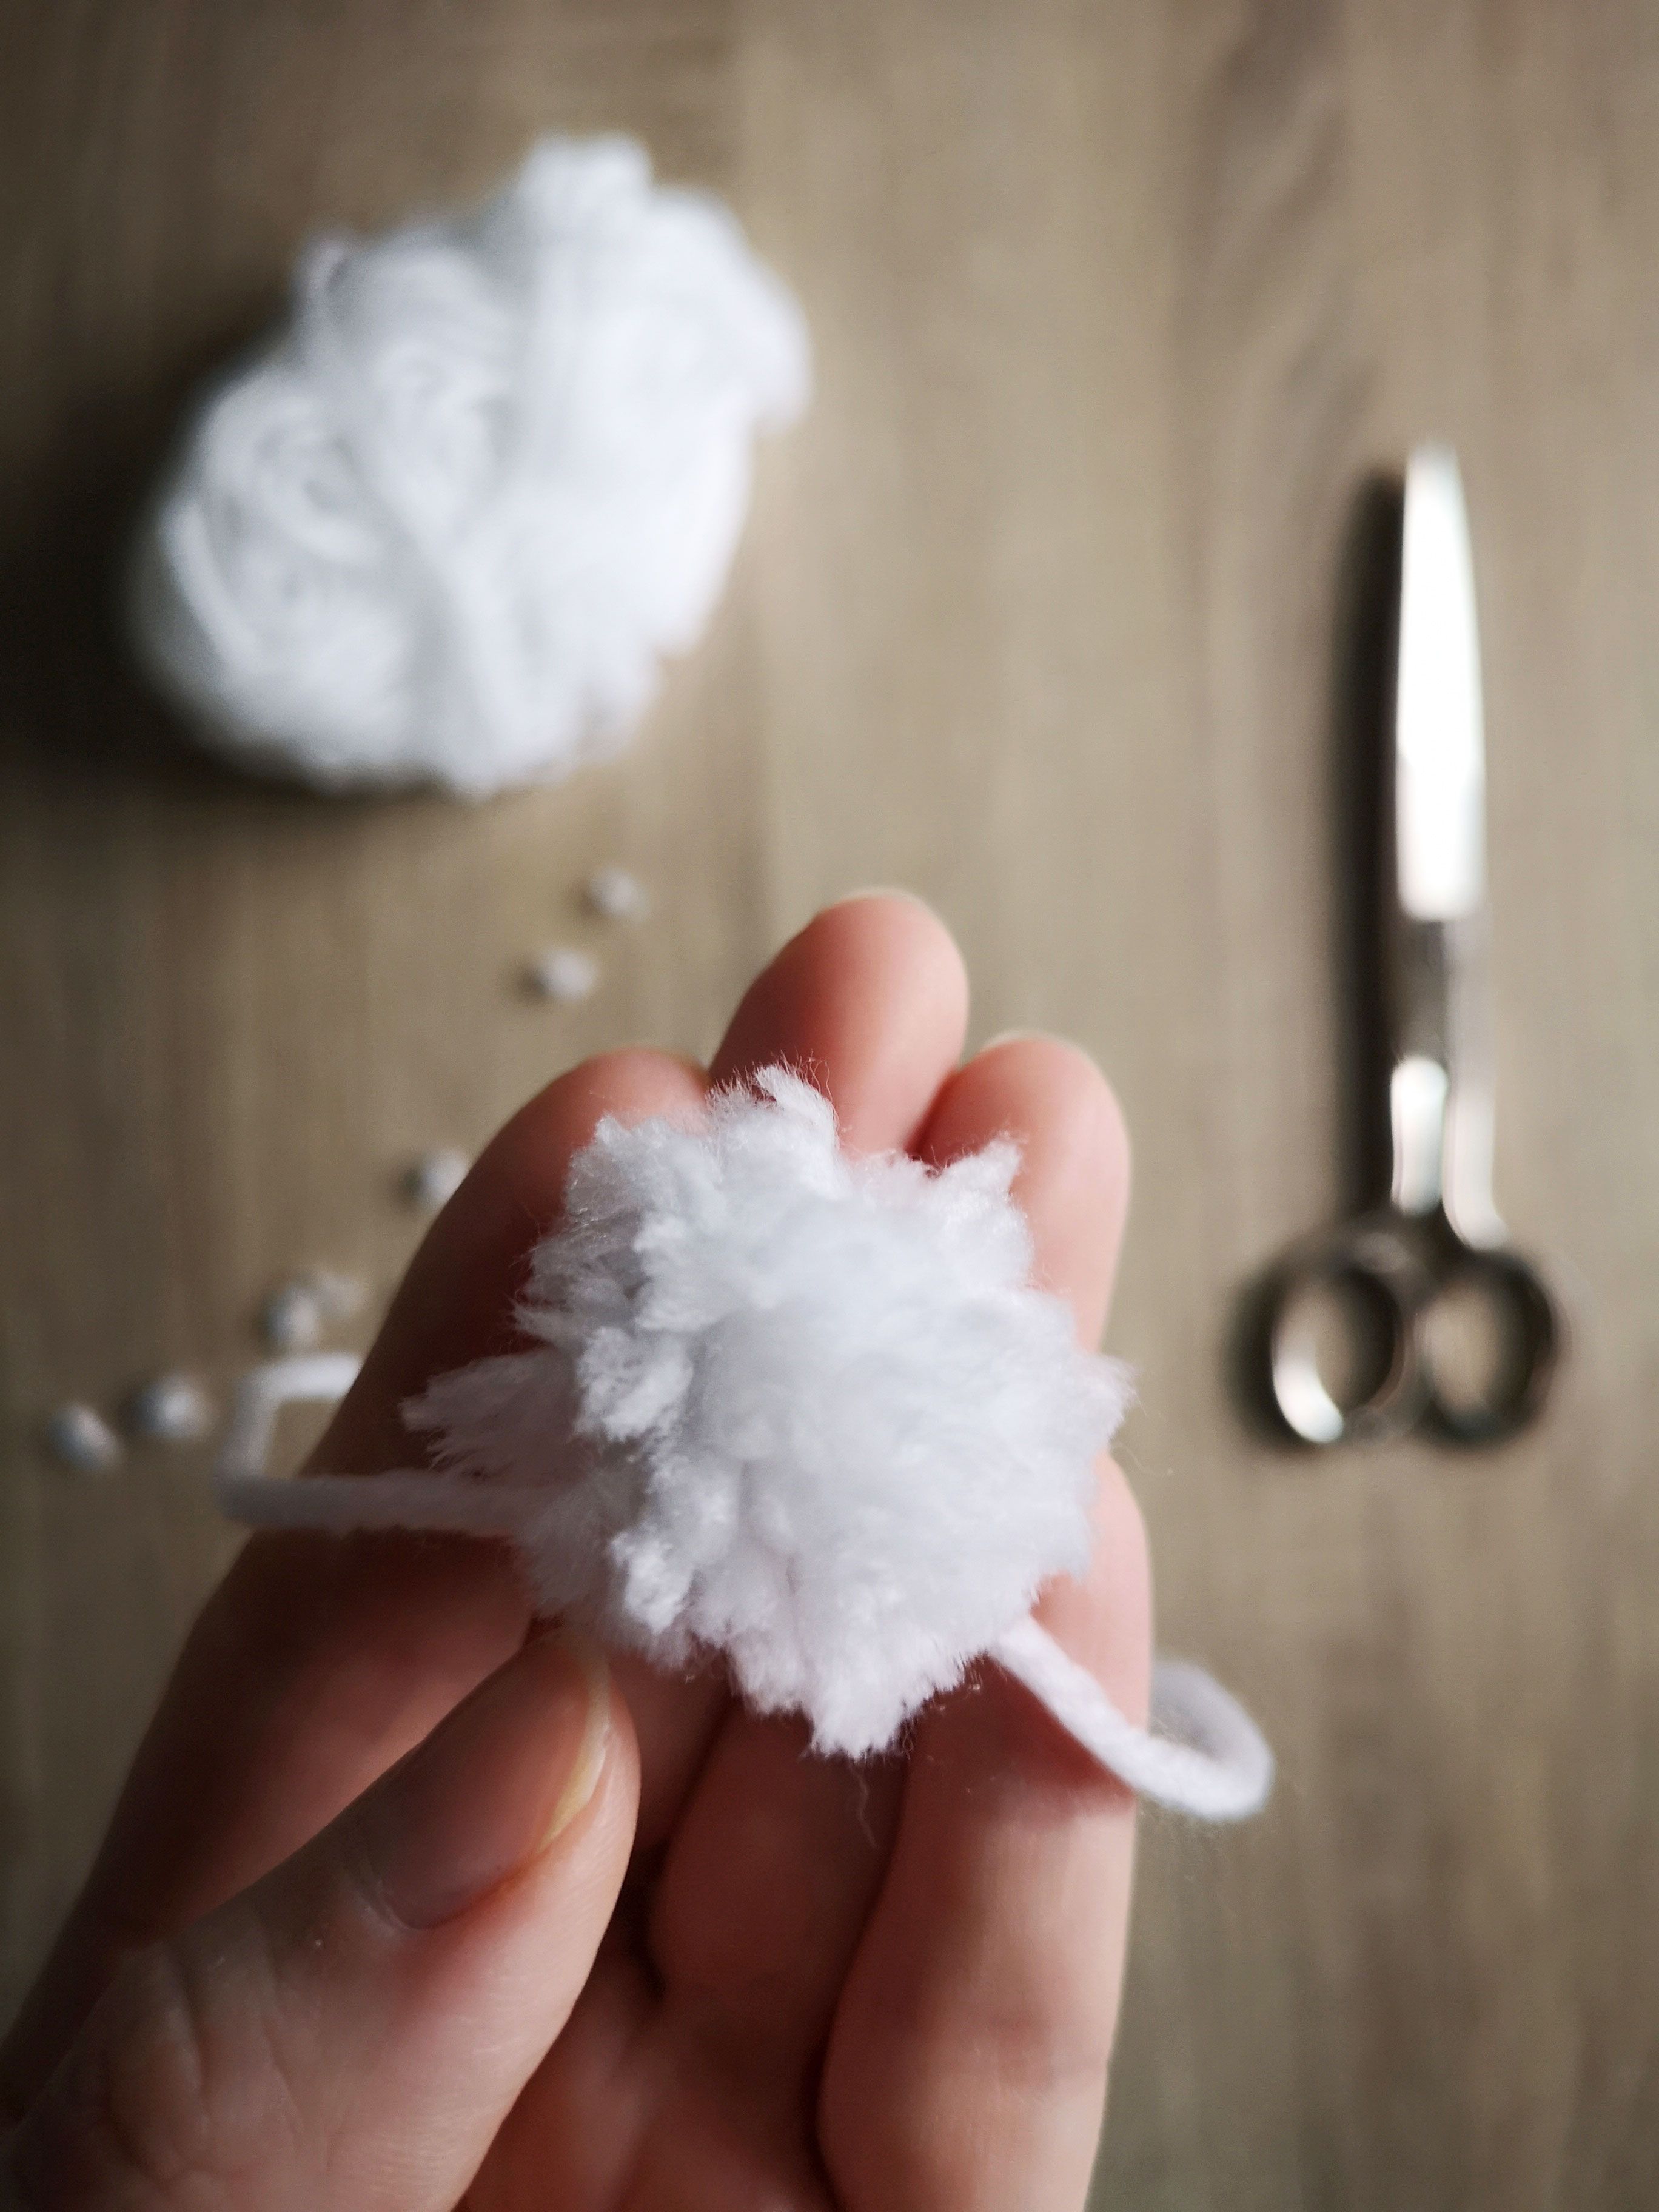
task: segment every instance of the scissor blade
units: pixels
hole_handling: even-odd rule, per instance
[[[1444,446],[1423,446],[1412,453],[1406,474],[1395,716],[1395,819],[1399,894],[1406,913],[1420,921],[1449,921],[1474,912],[1485,892],[1483,715],[1472,556],[1466,508],[1455,456]]]

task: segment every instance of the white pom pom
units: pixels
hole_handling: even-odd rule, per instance
[[[520,1322],[543,1346],[439,1380],[410,1411],[447,1468],[508,1480],[553,1477],[532,1565],[538,1598],[550,1609],[580,1608],[615,1638],[676,1665],[702,1647],[726,1650],[743,1692],[759,1710],[803,1709],[822,1747],[859,1753],[886,1744],[908,1713],[1027,1610],[1043,1580],[1087,1564],[1094,1457],[1115,1429],[1128,1391],[1121,1370],[1078,1348],[1067,1309],[1028,1286],[1030,1236],[1007,1192],[1017,1156],[1003,1145],[933,1174],[905,1158],[850,1158],[839,1151],[830,1104],[798,1079],[772,1070],[756,1097],[734,1091],[714,1101],[706,1130],[606,1122],[572,1167],[563,1227],[538,1249]],[[571,1431],[581,1441],[573,1463],[560,1457]]]
[[[840,1151],[830,1103],[794,1076],[776,1068],[714,1100],[699,1124],[605,1122],[571,1165],[562,1224],[536,1249],[519,1321],[533,1346],[440,1376],[404,1413],[434,1439],[438,1471],[271,1482],[261,1470],[276,1403],[318,1388],[319,1363],[295,1361],[250,1379],[219,1474],[221,1499],[237,1516],[277,1526],[436,1528],[513,1539],[542,1608],[585,1618],[609,1638],[671,1667],[720,1650],[752,1706],[805,1712],[818,1749],[860,1754],[888,1746],[910,1712],[981,1653],[1000,1658],[1094,1754],[1135,1786],[1212,1818],[1238,1818],[1265,1797],[1273,1761],[1252,1723],[1214,1684],[1194,1694],[1191,1671],[1169,1676],[1177,1742],[1132,1726],[1029,1616],[1042,1583],[1087,1565],[1095,1457],[1115,1430],[1130,1394],[1126,1370],[1079,1347],[1067,1307],[1030,1285],[1030,1231],[1009,1193],[1017,1153],[1004,1143],[932,1172],[907,1157],[852,1158]]]
[[[415,224],[374,241],[319,240],[301,258],[291,323],[207,403],[143,532],[135,569],[134,629],[143,658],[216,744],[239,758],[331,788],[434,781],[470,796],[553,776],[617,749],[654,691],[658,655],[689,649],[703,629],[722,584],[748,503],[752,433],[795,418],[808,396],[808,346],[799,310],[751,252],[731,213],[704,194],[653,187],[646,155],[629,141],[544,139],[498,198],[473,216]]]

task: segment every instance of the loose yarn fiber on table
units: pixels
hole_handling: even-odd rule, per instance
[[[507,1537],[539,1603],[670,1668],[723,1652],[738,1690],[757,1710],[804,1711],[819,1751],[862,1755],[886,1748],[919,1705],[986,1653],[1018,1676],[1079,1741],[1134,1788],[1211,1818],[1240,1818],[1266,1799],[1273,1759],[1249,1716],[1197,1668],[1161,1665],[1154,1698],[1169,1734],[1133,1727],[1030,1616],[1043,1583],[1087,1566],[1095,1464],[1130,1397],[1127,1370],[1078,1346],[1068,1308],[1030,1285],[1030,1234],[1010,1190],[1018,1154],[1004,1142],[933,1172],[906,1157],[854,1158],[841,1151],[830,1103],[781,1067],[714,1098],[700,1123],[605,1121],[571,1165],[562,1222],[538,1245],[518,1316],[527,1347],[439,1376],[404,1412],[433,1443],[428,1470],[272,1480],[262,1469],[275,1407],[289,1396],[331,1394],[349,1381],[350,1364],[296,1361],[256,1371],[246,1387],[217,1480],[227,1510],[253,1523],[338,1528],[401,1526]]]
[[[732,214],[708,194],[653,185],[645,151],[626,138],[540,140],[514,179],[477,213],[417,222],[377,239],[320,238],[300,257],[290,321],[204,402],[154,503],[136,549],[130,612],[140,656],[212,744],[240,761],[331,788],[432,783],[470,797],[559,775],[622,744],[656,688],[659,657],[694,645],[720,593],[748,505],[753,433],[793,421],[809,396],[809,341],[796,303],[750,251]]]

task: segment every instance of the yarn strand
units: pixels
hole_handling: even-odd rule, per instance
[[[990,1648],[992,1655],[1098,1763],[1141,1796],[1204,1820],[1231,1823],[1260,1811],[1272,1790],[1275,1762],[1265,1739],[1246,1711],[1208,1673],[1186,1662],[1160,1658],[1153,1671],[1152,1728],[1139,1728],[1120,1711],[1098,1682],[1029,1616],[1006,1630]],[[520,1541],[533,1522],[536,1494],[526,1486],[412,1469],[368,1475],[272,1476],[264,1471],[278,1414],[288,1402],[337,1400],[355,1380],[361,1363],[350,1355],[326,1354],[276,1361],[252,1370],[242,1380],[213,1480],[215,1498],[226,1516],[249,1527],[332,1532],[409,1529]]]
[[[228,1473],[215,1480],[215,1497],[226,1516],[248,1527],[345,1533],[398,1529],[512,1540],[522,1535],[529,1516],[505,1484],[461,1481],[451,1476],[400,1470],[372,1476],[315,1474],[289,1479]]]
[[[292,1478],[270,1476],[264,1470],[280,1410],[289,1403],[337,1401],[359,1373],[362,1362],[351,1354],[321,1354],[272,1362],[250,1370],[242,1379],[211,1482],[216,1501],[227,1517],[245,1526],[270,1529],[313,1529],[336,1533],[402,1528],[513,1540],[523,1532],[527,1516],[524,1500],[507,1484],[470,1483],[425,1471],[398,1470],[374,1475],[314,1474]]]
[[[1211,1822],[1231,1822],[1250,1817],[1264,1806],[1273,1786],[1275,1762],[1264,1736],[1244,1708],[1210,1674],[1190,1662],[1160,1657],[1153,1668],[1151,1728],[1139,1728],[1124,1716],[1088,1671],[1067,1656],[1041,1626],[1028,1617],[1005,1632],[994,1647],[994,1656],[1096,1759],[1141,1796]]]

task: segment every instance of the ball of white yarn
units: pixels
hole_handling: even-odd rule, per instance
[[[932,1173],[908,1158],[843,1154],[828,1101],[793,1075],[772,1069],[748,1092],[718,1097],[704,1127],[605,1123],[573,1164],[562,1226],[538,1248],[520,1319],[539,1346],[442,1376],[408,1410],[447,1469],[526,1489],[520,1538],[542,1606],[587,1615],[610,1638],[677,1665],[701,1649],[725,1650],[742,1692],[758,1710],[804,1710],[819,1748],[859,1753],[887,1745],[908,1714],[1026,1613],[1041,1583],[1087,1563],[1095,1455],[1115,1430],[1128,1395],[1123,1370],[1079,1348],[1064,1304],[1030,1286],[1030,1231],[1008,1192],[1018,1154],[1004,1143]]]
[[[514,181],[476,216],[419,223],[368,242],[325,238],[301,258],[291,322],[204,406],[143,530],[134,568],[133,628],[144,659],[217,744],[240,759],[330,788],[434,782],[470,796],[558,775],[617,748],[653,695],[659,655],[691,647],[717,599],[748,502],[752,432],[796,416],[810,380],[805,324],[787,293],[751,253],[731,212],[704,194],[653,186],[645,152],[627,139],[540,141]]]

